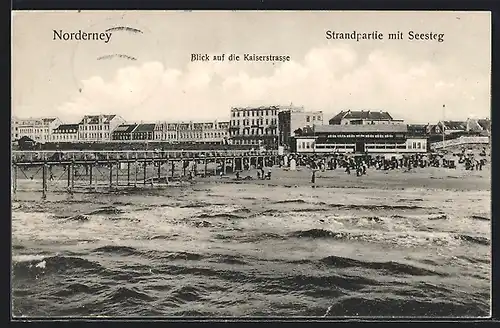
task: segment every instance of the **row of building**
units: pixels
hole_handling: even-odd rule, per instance
[[[473,132],[488,134],[491,128],[490,120],[442,121],[435,124],[405,124],[403,120],[395,119],[387,111],[360,110],[356,111],[350,110],[342,111],[325,122],[323,111],[307,111],[302,107],[288,106],[272,106],[231,108],[229,121],[189,122],[180,122],[130,123],[118,115],[85,115],[79,123],[65,124],[57,118],[22,119],[12,118],[12,140],[18,140],[22,137],[27,137],[39,143],[76,143],[152,141],[175,143],[203,143],[265,146],[276,150],[280,145],[293,151],[303,150],[322,151],[342,150],[347,151],[370,151],[385,150],[389,148],[410,150],[425,149],[428,137],[434,135],[444,135]]]
[[[231,108],[229,121],[219,121],[199,122],[195,121],[183,122],[127,123],[122,117],[115,115],[85,115],[79,123],[67,124],[62,123],[60,119],[54,117],[46,118],[12,119],[12,141],[18,140],[24,136],[29,138],[38,143],[57,142],[101,142],[124,141],[153,141],[176,142],[226,143],[230,142],[241,145],[279,145],[280,133],[285,136],[281,141],[294,134],[289,131],[313,124],[323,124],[323,112],[306,112],[303,107],[283,106],[268,106],[270,107],[244,108]],[[285,123],[287,117],[289,122]]]

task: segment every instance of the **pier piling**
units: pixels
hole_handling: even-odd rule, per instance
[[[73,194],[74,188],[75,179],[74,178],[75,176],[74,171],[75,173],[74,159],[73,159],[70,165],[72,166],[70,167],[71,175],[70,173],[71,179],[71,183],[70,190],[70,194]]]
[[[111,162],[109,165],[109,187],[110,191],[112,189],[113,179],[113,166]]]
[[[157,175],[158,181],[158,183],[160,183],[161,175],[161,164],[162,164],[159,160],[158,162],[158,171],[157,173],[158,177]]]
[[[119,185],[119,172],[121,168],[120,165],[120,163],[117,159],[116,165],[117,163],[116,174],[116,186],[118,189]]]
[[[47,185],[47,176],[46,169],[47,171],[47,166],[44,162],[42,169],[42,199],[46,199]]]
[[[137,154],[135,160],[134,165],[135,171],[134,188],[138,187],[137,186],[138,176],[138,167]]]
[[[89,181],[90,189],[92,189],[93,183],[93,165],[91,164],[89,164]]]
[[[127,186],[130,186],[130,161],[127,161]]]
[[[13,193],[15,194],[17,191],[17,185],[18,173],[18,169],[17,165],[14,165],[13,170],[14,175],[13,180]]]
[[[144,186],[149,185],[147,181],[149,175],[151,185],[161,184],[162,179],[169,181],[168,177],[185,176],[189,173],[211,175],[213,169],[214,175],[225,174],[239,170],[247,170],[254,166],[269,167],[280,158],[273,153],[253,152],[239,150],[222,152],[204,151],[183,152],[179,151],[168,151],[160,154],[145,150],[147,151],[68,151],[56,152],[56,157],[52,151],[13,151],[12,167],[13,171],[11,184],[13,193],[19,193],[19,180],[24,178],[19,177],[19,170],[35,168],[38,172],[42,171],[42,186],[43,198],[48,194],[48,183],[53,180],[52,168],[56,167],[63,168],[67,171],[67,192],[72,193],[80,187],[97,192],[98,187],[104,183],[104,189],[108,185],[110,192],[125,185],[125,181],[120,181],[120,170],[126,170],[127,181],[126,186],[136,185],[143,179]],[[75,175],[81,176],[75,190]],[[165,177],[162,177],[162,168],[165,164]],[[203,165],[202,169],[198,170],[198,164]],[[106,168],[109,169],[109,176],[106,176]],[[148,173],[148,167],[152,167],[151,172]],[[182,168],[176,168],[176,165],[182,165]],[[131,170],[134,165],[135,174]],[[116,173],[113,171],[116,164]],[[25,179],[31,179],[27,175]],[[177,169],[182,170],[176,173]],[[84,174],[89,176],[84,178]]]

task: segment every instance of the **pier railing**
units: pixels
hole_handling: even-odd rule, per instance
[[[83,151],[12,151],[12,163],[29,162],[58,161],[82,161],[97,160],[152,159],[180,159],[203,158],[239,157],[244,156],[272,156],[278,154],[277,150],[211,150],[207,151],[201,150],[169,150],[165,151],[145,150],[141,151],[131,150],[103,151],[96,151],[87,150]]]

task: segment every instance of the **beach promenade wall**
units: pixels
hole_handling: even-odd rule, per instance
[[[431,145],[431,149],[438,150],[436,149],[441,149],[454,146],[468,145],[475,144],[482,144],[486,145],[490,143],[489,137],[477,137],[479,136],[471,137],[467,137],[463,136],[456,139],[449,140],[433,143]]]

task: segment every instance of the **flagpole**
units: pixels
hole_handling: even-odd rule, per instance
[[[443,145],[444,147],[445,135],[445,131],[444,133],[445,127],[445,104],[443,104],[443,114],[442,133],[442,137]]]

